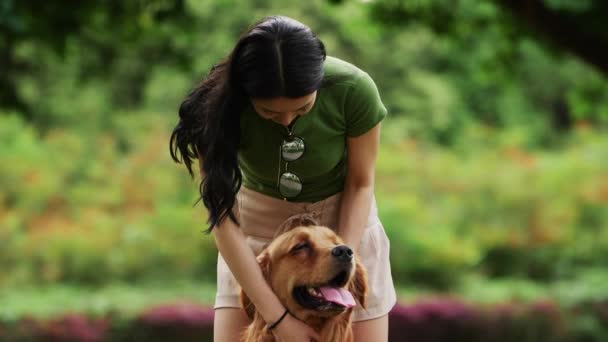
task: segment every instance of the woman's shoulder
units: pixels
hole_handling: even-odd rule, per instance
[[[348,84],[352,85],[352,84],[356,83],[357,79],[366,73],[358,67],[351,63],[337,57],[331,56],[327,56],[324,65],[325,78],[335,81],[332,83],[343,84]]]

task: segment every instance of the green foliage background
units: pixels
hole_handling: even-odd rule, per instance
[[[608,286],[587,286],[589,279],[607,279],[608,243],[608,85],[604,75],[581,61],[527,34],[494,1],[447,1],[377,2],[344,1],[338,4],[319,0],[287,4],[278,0],[80,2],[71,13],[59,5],[7,0],[0,5],[0,25],[4,33],[2,60],[6,78],[0,83],[2,109],[0,122],[0,289],[68,283],[85,286],[103,286],[119,281],[135,284],[176,279],[214,283],[216,251],[212,237],[203,234],[206,219],[202,205],[196,204],[198,179],[190,179],[184,167],[171,162],[167,140],[177,120],[177,109],[182,99],[214,63],[228,54],[238,35],[257,19],[270,14],[289,15],[309,25],[326,44],[329,54],[350,61],[370,73],[376,82],[390,114],[383,125],[382,146],[378,162],[377,194],[381,217],[392,242],[393,275],[399,288],[426,288],[435,291],[469,293],[473,278],[490,288],[493,281],[520,280],[546,288],[564,281],[584,288],[579,297],[606,298]],[[552,0],[550,5],[578,11],[571,2]],[[395,4],[406,4],[400,21],[394,20]],[[442,13],[449,13],[449,24],[442,28]]]

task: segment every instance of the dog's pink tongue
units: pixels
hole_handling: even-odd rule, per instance
[[[324,286],[319,288],[319,290],[325,299],[325,300],[350,308],[356,306],[356,303],[351,293],[345,289],[340,287],[334,287]]]

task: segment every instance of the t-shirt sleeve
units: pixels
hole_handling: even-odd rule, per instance
[[[355,137],[363,134],[367,132],[377,125],[387,114],[387,110],[382,102],[376,85],[373,80],[368,74],[364,72],[358,78],[346,98],[345,108],[346,134],[349,137]]]

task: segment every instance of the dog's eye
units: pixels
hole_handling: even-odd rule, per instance
[[[293,247],[292,251],[295,252],[310,248],[310,244],[309,246],[308,242],[302,242]]]

